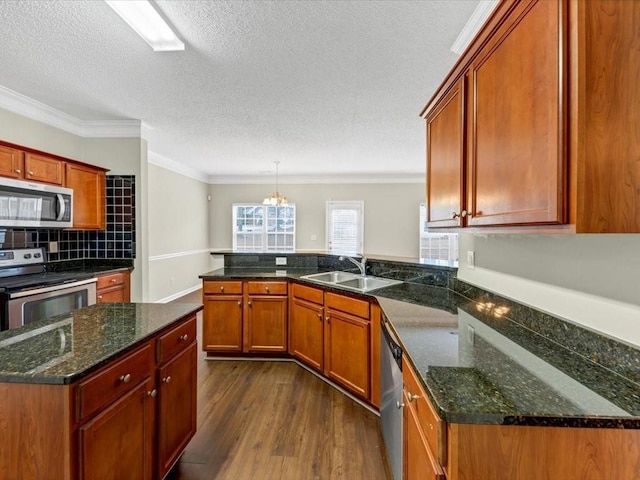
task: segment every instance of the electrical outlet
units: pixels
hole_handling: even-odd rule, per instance
[[[467,340],[470,345],[474,345],[475,341],[475,332],[474,328],[470,325],[467,325]]]
[[[470,269],[475,269],[475,252],[473,251],[467,251],[467,268]]]
[[[287,265],[287,257],[276,257],[275,259],[275,263],[278,267],[279,266]]]
[[[58,242],[56,241],[53,241],[49,242],[49,253],[58,253]]]

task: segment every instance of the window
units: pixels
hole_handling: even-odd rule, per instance
[[[327,251],[331,253],[352,255],[363,253],[364,205],[364,201],[350,201],[346,202],[328,201],[326,209],[327,233]]]
[[[452,261],[458,261],[458,235],[454,233],[429,233],[427,227],[426,208],[425,204],[420,204],[419,222],[420,240],[420,259]]]
[[[233,226],[233,250],[240,252],[295,252],[295,204],[289,204],[285,206],[266,206],[262,204],[233,204],[232,208]]]

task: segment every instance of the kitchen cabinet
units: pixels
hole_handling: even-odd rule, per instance
[[[292,292],[290,303],[289,328],[289,352],[296,358],[316,371],[323,372],[324,366],[324,290],[293,283],[291,288]]]
[[[119,271],[121,272],[116,272],[97,276],[97,303],[125,303],[130,301],[130,273],[127,271]]]
[[[327,292],[325,296],[324,366],[324,374],[328,377],[358,396],[369,399],[371,392],[370,322],[369,305],[367,301]]]
[[[445,480],[444,474],[441,468],[433,458],[431,451],[428,445],[423,432],[420,428],[416,412],[411,406],[408,406],[409,399],[405,393],[404,397],[405,407],[403,414],[405,442],[404,457],[404,480]]]
[[[640,67],[640,51],[624,48],[638,36],[632,25],[640,19],[640,6],[625,0],[598,2],[524,0],[501,2],[422,112],[427,128],[427,221],[430,228],[471,228],[477,231],[537,231],[589,233],[640,233],[640,172],[636,164],[640,151],[640,143],[624,140],[635,137],[638,118],[637,72]]]
[[[74,193],[73,208],[73,229],[89,229],[104,230],[106,226],[106,177],[105,170],[98,168],[72,163],[66,163],[66,187],[73,189]]]
[[[209,353],[224,352],[266,353],[287,352],[287,281],[205,281],[203,288],[204,313],[203,318],[203,349]]]
[[[64,184],[65,163],[55,158],[50,157],[46,155],[26,152],[24,156],[24,179],[27,180],[63,186]]]
[[[18,179],[23,177],[24,163],[24,155],[22,151],[12,147],[6,146],[0,144],[0,175],[2,176],[14,178]]]

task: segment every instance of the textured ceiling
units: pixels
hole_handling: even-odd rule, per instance
[[[280,160],[280,175],[363,175],[424,174],[424,124],[417,115],[458,57],[448,50],[478,3],[474,0],[450,1],[158,1],[154,3],[187,45],[185,52],[153,52],[104,1],[61,1],[1,0],[0,5],[0,85],[83,120],[138,119],[153,128],[147,135],[151,151],[211,176],[257,175],[273,168],[273,161]]]

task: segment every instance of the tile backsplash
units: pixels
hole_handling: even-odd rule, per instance
[[[135,259],[135,176],[115,175],[106,175],[106,227],[105,231],[81,230],[35,229],[14,228],[8,229],[0,229],[0,248],[18,248],[45,247],[50,262],[87,259]],[[49,253],[49,242],[58,242],[58,253]]]

